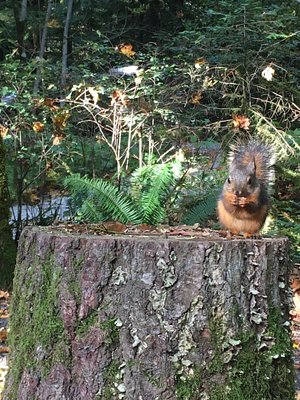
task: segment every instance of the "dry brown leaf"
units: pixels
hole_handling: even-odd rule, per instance
[[[57,100],[53,99],[47,97],[43,100],[42,105],[49,107],[52,110],[56,110],[60,108],[55,104]]]
[[[8,346],[0,346],[0,354],[3,353],[9,353],[10,351]]]
[[[243,115],[233,115],[233,122],[234,128],[239,129],[243,129],[248,130],[250,126],[250,120],[247,116]]]
[[[0,299],[8,299],[10,297],[9,292],[1,290],[0,291]]]
[[[53,144],[55,146],[60,145],[64,139],[65,136],[62,134],[55,134],[53,137],[52,145]]]
[[[112,97],[111,104],[112,106],[117,103],[121,103],[122,105],[126,107],[128,105],[129,101],[126,97],[126,93],[120,90],[116,90],[112,93]]]
[[[66,128],[68,120],[70,116],[70,115],[69,111],[64,111],[57,113],[52,119],[53,123],[57,129],[58,128],[61,132],[64,128]]]
[[[197,69],[201,67],[201,65],[203,65],[207,63],[206,59],[202,57],[201,57],[197,59],[194,64]]]
[[[122,43],[118,45],[117,48],[119,51],[121,53],[128,57],[131,57],[135,55],[136,53],[133,49],[133,45],[130,43]]]
[[[192,94],[190,100],[189,98],[189,103],[195,105],[200,104],[201,101],[203,97],[203,93],[202,95],[201,91],[197,91]]]
[[[6,341],[8,336],[7,331],[5,328],[2,328],[0,331],[0,341]]]
[[[9,130],[10,129],[2,125],[0,125],[0,133],[3,139],[6,137]]]
[[[33,130],[38,133],[38,132],[42,132],[44,130],[44,126],[45,126],[42,122],[38,121],[34,121],[36,122],[33,122]]]

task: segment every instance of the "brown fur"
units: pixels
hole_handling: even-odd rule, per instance
[[[236,234],[243,233],[245,237],[251,236],[255,234],[260,230],[264,223],[268,212],[268,206],[264,205],[258,209],[257,213],[248,213],[244,208],[233,206],[230,213],[225,207],[222,198],[218,202],[217,210],[219,219],[222,225],[224,225],[231,233]]]

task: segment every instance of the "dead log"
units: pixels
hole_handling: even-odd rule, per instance
[[[285,238],[228,240],[218,237],[171,237],[144,235],[101,235],[69,233],[62,228],[49,227],[45,228],[25,228],[20,240],[12,301],[10,342],[11,350],[10,364],[4,400],[46,399],[71,400],[121,399],[132,400],[198,400],[202,399],[223,400],[294,400],[294,379],[288,309],[288,243]]]

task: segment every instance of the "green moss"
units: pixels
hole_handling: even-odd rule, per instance
[[[117,319],[114,317],[115,318],[110,318],[100,323],[100,327],[107,333],[106,338],[106,343],[110,344],[111,345],[118,345],[119,341],[119,328],[116,323]]]
[[[221,319],[214,318],[216,319],[212,319],[209,323],[209,328],[211,335],[211,342],[213,350],[213,354],[211,359],[208,365],[208,369],[211,374],[219,373],[223,371],[223,354],[224,332],[223,325]]]
[[[197,395],[198,395],[203,381],[202,372],[200,368],[195,368],[192,375],[188,377],[179,376],[176,381],[176,399],[181,400],[192,400],[197,399]]]
[[[76,336],[78,337],[82,337],[86,335],[91,329],[92,327],[96,326],[100,327],[99,318],[99,311],[97,310],[93,310],[87,317],[79,322],[77,327],[76,330]]]
[[[59,284],[61,276],[51,260],[40,266],[36,263],[26,270],[26,266],[20,266],[18,270],[18,275],[15,277],[13,298],[11,310],[11,320],[10,322],[11,332],[9,336],[9,344],[11,348],[13,357],[11,366],[15,383],[19,382],[21,374],[25,369],[32,370],[37,368],[42,372],[42,376],[46,376],[56,361],[63,361],[65,365],[68,363],[68,352],[64,351],[68,345],[68,341],[65,335],[63,322],[59,315],[58,306]],[[33,274],[39,274],[38,279],[32,280],[40,286],[36,291],[33,285],[28,285],[21,284],[24,279],[30,280]],[[10,393],[10,400],[17,399],[17,393],[18,385],[14,384],[13,393]],[[40,268],[37,273],[36,268]]]
[[[289,332],[283,324],[280,310],[274,308],[270,310],[267,326],[267,331],[264,336],[271,342],[262,348],[262,342],[254,332],[241,332],[240,336],[236,338],[236,343],[239,343],[238,349],[233,349],[234,355],[228,364],[223,362],[223,357],[220,351],[222,344],[218,338],[223,338],[221,325],[218,321],[210,326],[216,327],[216,331],[212,331],[212,341],[214,349],[214,355],[210,369],[210,373],[221,373],[222,376],[226,376],[226,384],[218,385],[212,388],[210,398],[212,400],[293,400],[295,395],[294,382],[294,376],[292,358],[292,348]],[[228,387],[228,391],[224,391],[224,387]]]
[[[105,371],[104,378],[105,383],[104,388],[105,386],[103,393],[99,399],[104,400],[111,400],[116,395],[116,391],[115,384],[118,383],[119,379],[118,374],[119,376],[120,363],[114,360],[113,359]]]

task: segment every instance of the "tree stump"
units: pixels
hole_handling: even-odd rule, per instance
[[[10,343],[11,349],[10,366],[4,399],[75,400],[117,399],[136,400],[200,399],[223,400],[294,400],[294,380],[288,310],[288,243],[286,238],[260,239],[223,239],[216,234],[206,237],[194,236],[138,235],[122,234],[116,235],[68,232],[65,228],[56,227],[40,228],[25,228],[20,240],[12,301]]]

